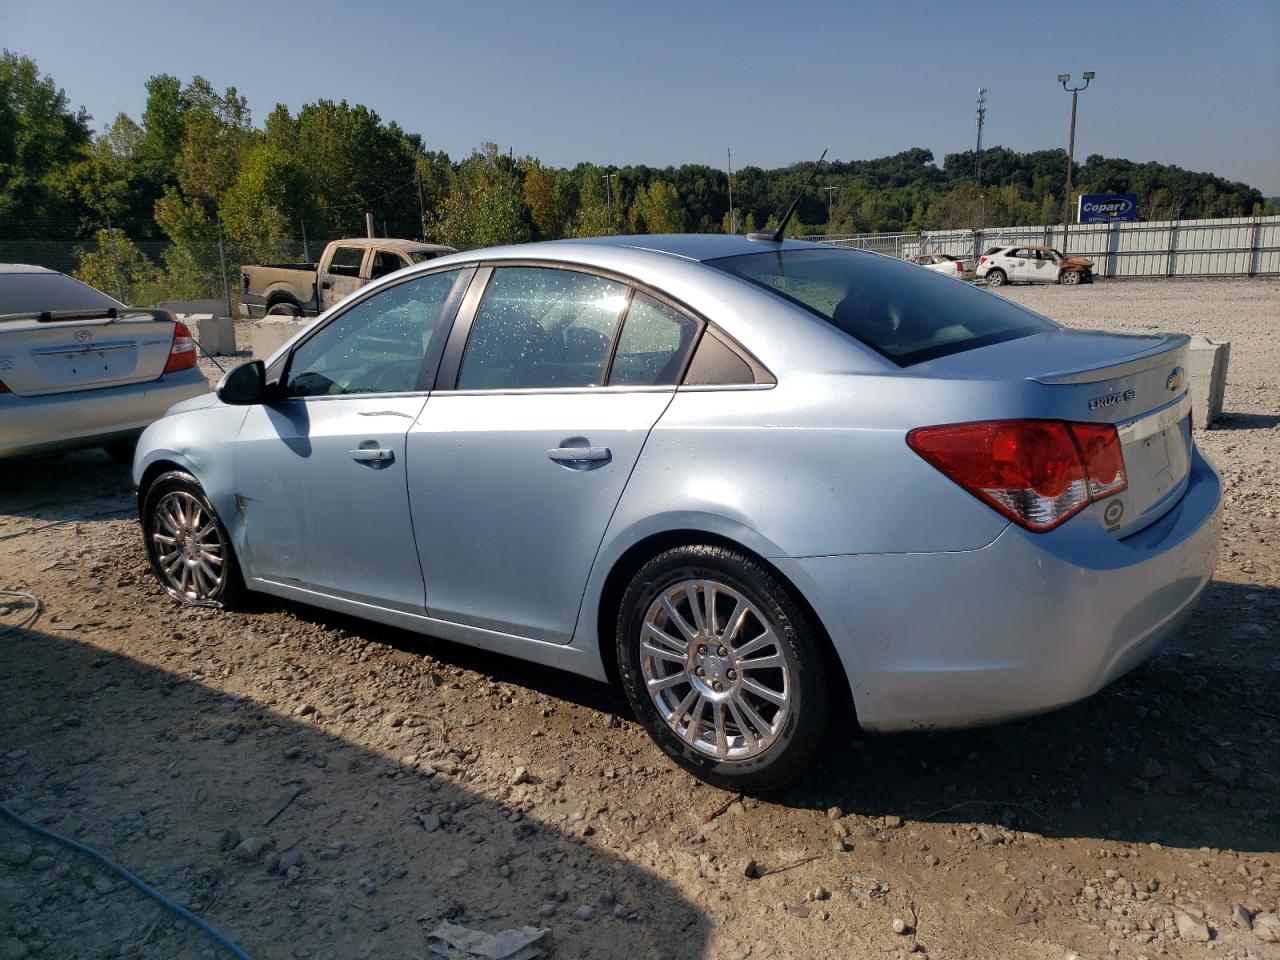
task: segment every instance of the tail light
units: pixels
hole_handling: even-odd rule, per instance
[[[192,368],[196,366],[196,343],[186,325],[176,321],[173,341],[167,362],[163,372],[170,373]]]
[[[10,392],[10,389],[5,385],[3,381],[0,381],[0,394],[2,394]]]
[[[985,256],[980,256],[979,261],[978,260],[979,265],[986,262],[988,258]]]
[[[959,424],[913,429],[907,436],[907,443],[916,453],[972,494],[1024,528],[1040,533],[1054,528],[1095,500],[1121,491],[1127,486],[1121,447],[1114,425],[1032,420],[1011,420]]]
[[[964,266],[963,261],[957,261],[955,265],[957,272],[963,272]]]

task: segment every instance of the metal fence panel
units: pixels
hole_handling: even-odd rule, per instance
[[[1098,276],[1122,278],[1280,275],[1280,217],[1256,217],[1132,223],[1074,224],[1069,227],[1064,245],[1062,225],[991,227],[980,231],[954,230],[908,233],[805,237],[801,238],[907,257],[927,251],[975,259],[993,246],[1017,244],[1048,244],[1093,259]]]

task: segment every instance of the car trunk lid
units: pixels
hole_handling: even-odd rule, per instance
[[[108,311],[90,311],[0,316],[0,381],[13,393],[20,396],[38,396],[156,380],[164,372],[174,337],[175,323],[159,311],[123,311],[112,317]]]
[[[943,357],[919,366],[919,373],[949,378],[984,380],[1022,380],[1028,401],[1007,416],[1114,424],[1121,442],[1128,489],[1092,503],[1088,509],[1113,535],[1124,536],[1151,524],[1171,508],[1183,494],[1190,470],[1192,443],[1186,365],[1189,337],[1179,334],[1127,335],[1060,329]]]

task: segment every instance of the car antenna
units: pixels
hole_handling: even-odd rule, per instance
[[[785,230],[801,199],[811,184],[828,151],[826,148],[812,169],[808,178],[789,206],[775,231],[762,231],[749,233],[746,239],[759,241],[762,240],[777,243],[782,242]]]

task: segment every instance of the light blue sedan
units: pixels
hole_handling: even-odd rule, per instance
[[[637,714],[664,752],[702,778],[732,789],[762,789],[789,779],[812,757],[834,706],[851,700],[862,728],[879,731],[978,724],[1050,709],[1088,696],[1138,663],[1186,616],[1216,568],[1221,482],[1191,440],[1184,336],[1125,336],[1065,329],[996,295],[876,254],[797,242],[708,235],[623,237],[526,245],[457,254],[396,272],[329,310],[268,361],[236,367],[212,394],[180,404],[143,434],[134,466],[147,552],[164,589],[181,602],[224,606],[255,590],[622,683]]]

